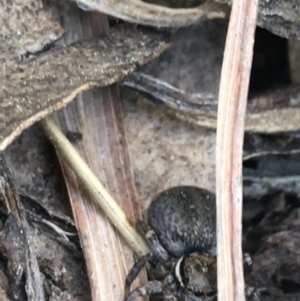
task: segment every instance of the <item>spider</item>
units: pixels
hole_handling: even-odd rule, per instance
[[[216,299],[217,280],[216,275],[216,220],[215,197],[211,192],[200,188],[189,186],[174,187],[162,192],[153,200],[148,210],[148,230],[145,236],[150,248],[151,253],[139,258],[130,271],[126,278],[125,287],[125,301],[134,301],[143,296],[149,296],[158,294],[162,296],[164,301],[203,301]],[[130,286],[141,270],[148,262],[156,273],[153,280],[130,292]]]

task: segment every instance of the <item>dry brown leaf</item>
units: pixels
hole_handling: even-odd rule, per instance
[[[46,54],[33,61],[7,69],[5,74],[0,75],[2,83],[0,94],[0,150],[4,149],[18,135],[26,128],[52,112],[61,108],[71,101],[79,92],[93,88],[106,86],[111,84],[133,71],[136,67],[156,57],[170,45],[166,41],[166,35],[136,29],[131,26],[120,26],[111,31],[110,40],[103,39],[79,42]]]

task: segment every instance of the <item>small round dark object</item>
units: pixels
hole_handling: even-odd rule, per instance
[[[215,254],[216,244],[216,212],[215,195],[205,189],[189,186],[178,186],[162,192],[154,199],[149,208],[148,213],[148,226],[153,229],[161,244],[169,254],[177,258],[181,257],[185,253],[192,249],[196,249]]]
[[[188,301],[205,301],[216,300],[217,279],[216,274],[217,265],[216,262],[216,214],[215,195],[205,189],[189,186],[174,187],[162,192],[155,197],[148,210],[147,229],[145,236],[152,252],[139,258],[127,276],[125,286],[125,301],[135,301],[143,296],[161,294],[164,301],[168,300],[177,301],[183,300]],[[152,263],[152,272],[157,269],[158,273],[152,273],[152,280],[130,292],[130,286],[140,271],[148,262]]]

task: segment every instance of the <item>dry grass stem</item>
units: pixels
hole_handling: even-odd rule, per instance
[[[93,200],[99,205],[111,222],[138,256],[148,253],[148,248],[142,237],[138,233],[124,212],[97,178],[79,155],[73,146],[49,117],[40,122],[41,127],[54,146],[75,173],[89,193]]]
[[[224,301],[240,301],[245,300],[241,241],[242,243],[242,161],[244,128],[248,89],[253,53],[253,48],[258,6],[258,0],[235,0],[233,3],[230,21],[228,30],[220,84],[218,111],[216,157],[216,194],[217,198],[218,262],[218,299]]]

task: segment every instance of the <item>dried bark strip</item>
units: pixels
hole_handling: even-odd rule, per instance
[[[219,96],[218,111],[216,157],[216,186],[217,208],[217,220],[218,270],[218,299],[225,301],[240,301],[245,300],[241,242],[242,240],[242,159],[244,128],[249,80],[252,62],[254,38],[258,6],[258,0],[251,1],[245,0],[234,0],[228,30],[221,77]]]
[[[89,8],[89,9],[98,11],[129,22],[158,27],[178,27],[191,25],[197,23],[201,18],[205,17],[210,19],[217,18],[225,18],[225,13],[223,10],[224,6],[214,2],[214,0],[208,0],[196,8],[182,9],[174,9],[152,4],[149,4],[140,0],[78,0],[77,2]]]
[[[217,96],[209,93],[197,94],[190,94],[180,90],[161,80],[143,73],[135,72],[123,80],[122,85],[133,89],[145,95],[148,99],[158,101],[164,104],[168,112],[181,119],[202,127],[216,129],[217,123]],[[295,86],[284,89],[275,90],[253,97],[248,100],[245,124],[245,131],[249,132],[266,133],[286,132],[300,130],[300,86]]]
[[[243,160],[248,160],[256,157],[268,155],[281,155],[296,154],[300,152],[300,137],[291,135],[280,134],[274,135],[245,134],[244,143],[244,151]]]
[[[135,68],[155,58],[170,46],[167,35],[136,29],[131,26],[117,26],[111,31],[110,40],[104,38],[76,43],[45,54],[37,59],[27,63],[8,68],[5,73],[0,74],[0,80],[2,84],[0,91],[0,151],[4,149],[26,128],[52,112],[61,108],[71,101],[82,91],[97,87],[107,86],[121,79],[126,75],[133,72]]]
[[[299,18],[300,10],[300,2],[297,0],[269,1],[271,0],[259,0],[259,8],[258,19],[257,21],[258,25],[274,33],[287,39],[300,39],[300,22]]]
[[[228,6],[233,0],[207,0],[201,5],[195,8],[183,9],[175,9],[162,6],[145,3],[141,0],[75,0],[81,8],[96,10],[107,14],[130,22],[158,27],[177,27],[188,26],[197,23],[201,18],[206,17],[211,19],[224,17]],[[259,2],[258,25],[278,35],[288,39],[300,39],[299,31],[300,25],[299,19],[300,5],[298,0],[282,0],[278,1],[262,0]]]

